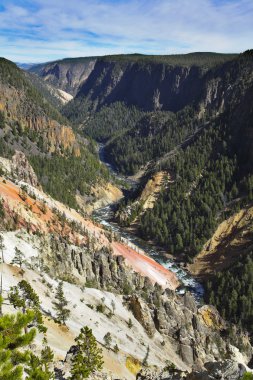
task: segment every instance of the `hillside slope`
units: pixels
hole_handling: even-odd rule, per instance
[[[179,296],[166,287],[174,289],[177,285],[177,281],[172,273],[166,270],[159,269],[159,265],[146,260],[144,256],[132,251],[142,264],[139,270],[128,261],[128,247],[118,241],[99,225],[83,217],[75,211],[56,201],[28,183],[16,180],[16,184],[2,176],[0,181],[1,201],[1,225],[4,248],[3,282],[5,295],[9,292],[9,287],[15,285],[22,279],[28,280],[40,297],[42,313],[46,316],[45,323],[48,328],[48,341],[55,353],[58,360],[64,358],[80,328],[85,324],[92,328],[99,343],[104,346],[104,337],[107,332],[111,333],[112,341],[111,346],[104,350],[106,371],[121,378],[133,379],[136,372],[130,372],[129,362],[138,363],[137,370],[141,367],[145,356],[148,364],[162,369],[167,359],[180,369],[188,372],[195,362],[203,363],[209,360],[214,361],[228,355],[236,360],[238,351],[233,345],[244,344],[242,360],[247,362],[251,354],[251,349],[246,337],[237,335],[237,343],[228,334],[227,326],[214,309],[207,307],[198,307],[191,295]],[[64,280],[64,290],[71,312],[66,328],[55,324],[55,314],[52,304],[58,280]],[[22,270],[12,262],[16,247],[23,253]],[[69,368],[68,364],[55,361],[55,366],[67,372]],[[36,344],[37,349],[41,343],[39,335]],[[119,351],[114,352],[114,344],[118,345]],[[6,306],[5,311],[12,310]]]
[[[109,173],[105,166],[100,163],[95,149],[92,143],[75,133],[69,123],[52,104],[46,100],[39,86],[34,86],[29,76],[8,60],[0,59],[0,66],[0,154],[8,158],[14,154],[15,150],[22,151],[31,161],[42,186],[45,190],[65,203],[75,207],[83,207],[88,198],[91,204],[101,199],[100,204],[105,204],[110,200],[111,192],[116,194],[115,198],[119,199],[121,195],[120,191],[109,185]],[[108,195],[100,194],[95,190],[98,185],[107,190]],[[92,192],[93,196],[89,198]]]
[[[93,69],[96,61],[96,57],[89,57],[85,58],[81,58],[65,59],[53,62],[43,64],[35,65],[29,68],[29,71],[36,74],[42,78],[46,82],[52,85],[57,88],[62,90],[72,95],[76,95],[77,92],[80,86],[86,81]]]

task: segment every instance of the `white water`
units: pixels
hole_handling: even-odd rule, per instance
[[[181,294],[184,294],[185,290],[189,290],[193,294],[197,301],[200,301],[203,297],[204,291],[203,287],[197,280],[192,277],[190,273],[185,270],[181,268],[171,259],[165,258],[165,251],[151,245],[143,240],[139,238],[127,231],[122,227],[112,221],[113,215],[113,211],[111,206],[107,206],[107,207],[97,210],[93,213],[94,220],[96,220],[107,228],[118,234],[118,235],[125,240],[123,241],[133,248],[137,247],[137,250],[142,250],[148,255],[153,258],[167,269],[175,273],[183,285],[176,291]]]

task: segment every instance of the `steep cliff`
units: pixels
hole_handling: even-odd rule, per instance
[[[0,59],[0,154],[6,158],[11,158],[15,151],[23,152],[30,161],[43,188],[62,201],[74,207],[79,207],[77,199],[81,205],[88,197],[91,206],[105,196],[95,191],[91,200],[89,196],[99,184],[108,189],[109,175],[105,166],[100,163],[93,144],[75,132],[68,122],[52,104],[47,101],[44,95],[44,91],[40,92],[41,86],[34,86],[28,75],[21,70],[13,63],[4,59]],[[110,197],[110,188],[108,192]],[[48,100],[52,99],[47,96]]]
[[[115,252],[119,245],[124,246],[121,242],[115,241],[115,237],[109,232],[38,190],[27,184],[26,188],[29,195],[17,186],[5,179],[0,181],[0,188],[3,199],[2,204],[3,215],[0,226],[4,229],[4,281],[13,284],[20,278],[32,279],[33,286],[43,299],[42,310],[48,317],[47,324],[50,328],[50,341],[55,349],[63,353],[68,344],[74,340],[69,337],[83,322],[82,315],[86,316],[85,323],[93,325],[99,341],[103,342],[103,334],[109,330],[120,349],[119,355],[125,354],[139,360],[147,357],[145,362],[158,365],[161,371],[166,358],[180,369],[190,371],[193,366],[201,367],[208,361],[215,361],[228,357],[235,358],[235,346],[242,348],[242,360],[247,362],[251,355],[251,347],[246,337],[238,333],[234,326],[234,336],[231,335],[230,326],[225,323],[214,308],[209,306],[199,307],[190,293],[180,297],[172,290],[154,283],[151,270],[143,260],[143,266],[147,274],[139,273],[124,259],[123,251]],[[58,330],[53,326],[52,295],[58,280],[64,280],[64,288],[68,295],[72,308],[68,331],[62,332],[63,342],[57,343]],[[16,270],[12,263],[15,247],[19,247],[25,255],[22,265],[23,272]],[[115,352],[106,353],[115,360]],[[128,343],[132,349],[129,354]]]
[[[219,63],[233,58],[233,56],[218,55],[210,56],[207,53],[204,64],[201,55],[195,54],[190,60],[188,55],[182,56],[177,60],[172,56],[168,56],[163,59],[157,57],[142,59],[135,59],[131,56],[119,57],[115,56],[98,59],[93,70],[87,80],[80,88],[77,94],[77,98],[83,97],[87,97],[99,107],[105,104],[109,104],[119,100],[129,105],[134,105],[144,110],[169,110],[175,112],[183,108],[187,105],[194,103],[200,98],[203,84],[208,71],[213,67],[217,66]]]
[[[60,153],[67,150],[76,155],[80,154],[77,140],[72,128],[67,125],[68,123],[54,107],[49,104],[30,82],[21,70],[16,67],[13,63],[4,59],[0,59],[0,82],[1,86],[0,97],[0,109],[3,120],[2,124],[1,137],[5,136],[5,140],[8,140],[9,147],[18,148],[19,143],[18,140],[19,136],[22,138],[26,137],[31,141],[26,143],[27,149],[36,152],[36,144],[37,150]]]
[[[48,83],[51,84],[57,88],[63,90],[68,93],[74,95],[77,93],[79,87],[86,81],[93,69],[96,61],[96,57],[88,57],[86,58],[81,58],[65,59],[58,61],[41,64],[32,66],[29,70],[30,72],[35,73]]]

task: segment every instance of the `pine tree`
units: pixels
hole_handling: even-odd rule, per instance
[[[242,380],[253,380],[253,374],[250,372],[245,372],[242,378]]]
[[[23,364],[28,363],[30,355],[30,351],[25,349],[33,340],[36,334],[36,329],[34,328],[27,333],[22,334],[22,331],[27,329],[27,327],[34,319],[34,311],[29,310],[25,313],[18,312],[16,315],[6,314],[0,317],[0,380],[19,380],[23,379]],[[0,303],[2,303],[2,299],[0,299]]]
[[[107,348],[110,348],[111,342],[112,342],[112,338],[110,332],[107,332],[104,337],[103,339],[104,339],[105,344]]]
[[[27,379],[25,380],[53,380],[55,379],[54,372],[50,371],[49,365],[53,362],[54,356],[53,352],[49,346],[47,344],[47,340],[44,336],[43,343],[43,348],[41,351],[40,357],[37,356],[32,353],[31,353],[28,365],[25,369],[25,371],[29,376],[25,378]]]
[[[119,348],[117,344],[116,343],[113,349],[116,354],[119,352]]]
[[[77,344],[77,350],[75,354],[72,359],[71,377],[70,380],[81,380],[87,378],[90,374],[96,370],[98,371],[102,369],[103,363],[102,350],[98,347],[97,342],[92,332],[93,331],[86,326],[80,330],[80,334],[75,340]]]
[[[54,308],[56,311],[56,316],[59,322],[65,325],[68,318],[70,314],[70,310],[67,308],[65,307],[68,305],[68,301],[66,299],[64,295],[63,288],[63,282],[61,281],[58,286],[56,292],[55,299],[57,300],[53,301]]]
[[[17,309],[21,309],[24,314],[28,309],[33,310],[35,315],[33,323],[38,329],[41,332],[46,332],[46,328],[44,327],[43,322],[42,315],[40,311],[40,300],[38,296],[34,291],[30,284],[27,281],[23,280],[16,285],[18,286],[11,287],[10,291],[8,295],[9,302]]]
[[[15,248],[15,255],[11,263],[12,265],[15,264],[17,264],[21,269],[25,258],[25,256],[21,250],[19,250],[16,246]]]
[[[48,366],[48,361],[47,361],[45,365],[45,358],[43,358],[43,351],[42,349],[41,357],[42,358],[40,358],[32,353],[30,354],[30,358],[28,363],[28,367],[25,368],[25,372],[29,375],[26,378],[26,380],[35,380],[33,379],[40,380],[51,380],[55,379],[54,373],[49,370]],[[52,361],[51,359],[53,359],[53,354],[50,348],[47,345],[47,355],[49,352],[49,357],[46,359]]]

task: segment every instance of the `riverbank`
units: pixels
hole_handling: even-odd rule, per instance
[[[92,215],[96,221],[118,235],[121,240],[125,244],[131,249],[133,249],[137,252],[143,252],[161,265],[175,274],[181,283],[177,290],[178,294],[184,294],[186,290],[192,293],[197,301],[199,302],[203,299],[204,289],[201,283],[197,281],[183,265],[178,264],[173,257],[163,249],[156,246],[151,242],[145,241],[139,237],[132,231],[128,228],[124,228],[114,221],[114,210],[115,204],[112,204],[105,207],[95,210]],[[110,163],[105,161],[104,148],[104,144],[99,144],[99,150],[98,150],[100,161],[104,163],[108,168],[113,176],[119,181],[123,181],[130,186],[132,191],[137,187],[139,181],[134,181],[127,177],[120,175]]]

